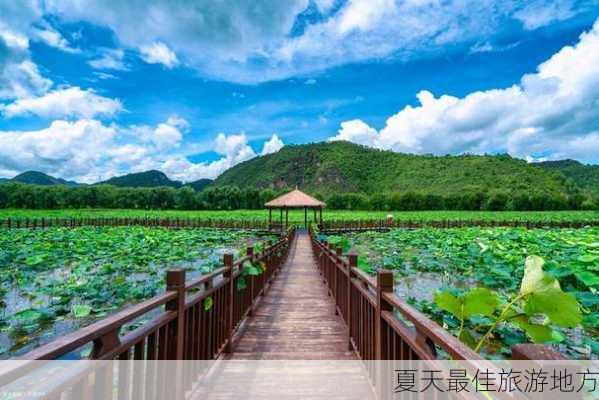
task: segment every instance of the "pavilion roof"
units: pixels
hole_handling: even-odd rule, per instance
[[[311,208],[321,208],[326,206],[325,202],[320,201],[309,195],[301,191],[296,188],[296,189],[290,192],[276,198],[266,203],[264,207],[271,208],[302,208],[306,207]]]

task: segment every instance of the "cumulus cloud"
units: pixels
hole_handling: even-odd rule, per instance
[[[266,142],[264,143],[261,155],[265,155],[277,152],[281,149],[284,145],[283,141],[279,138],[277,134],[273,134],[270,139]]]
[[[75,121],[55,120],[47,128],[31,131],[0,131],[0,175],[10,177],[22,171],[33,169],[42,171],[52,175],[87,183],[97,182],[120,174],[156,169],[163,171],[171,178],[187,182],[203,178],[215,178],[223,172],[237,164],[257,156],[256,152],[249,146],[247,135],[219,133],[209,147],[221,156],[213,162],[193,163],[185,156],[184,149],[185,134],[191,129],[189,123],[181,117],[171,116],[165,121],[154,126],[142,125],[120,126],[116,124],[108,124],[92,119],[82,119]],[[264,146],[263,152],[283,144],[277,136],[274,135]],[[190,142],[189,147],[195,147]]]
[[[142,46],[140,49],[141,56],[144,61],[151,64],[161,64],[170,69],[177,65],[178,61],[176,54],[172,51],[163,43],[159,42],[155,42],[150,45],[146,46]]]
[[[106,116],[111,116],[122,110],[122,105],[119,100],[107,98],[96,94],[93,90],[89,89],[84,90],[78,87],[70,87],[49,92],[39,97],[27,98],[19,99],[3,108],[3,112],[4,116],[10,118],[15,116],[30,115],[35,115],[46,118],[62,118],[67,117],[88,118],[92,118],[99,115]]]
[[[37,65],[31,59],[29,49],[29,37],[31,33],[33,23],[42,17],[42,13],[37,2],[32,0],[20,2],[0,2],[0,99],[13,99],[37,95],[45,92],[52,85],[52,81],[42,76]]]
[[[331,0],[301,0],[246,2],[217,2],[206,0],[172,2],[165,0],[154,1],[149,8],[143,2],[99,0],[92,3],[75,0],[46,0],[46,10],[67,21],[86,21],[112,29],[121,44],[130,49],[139,50],[143,59],[149,62],[160,63],[169,69],[178,63],[177,55],[184,62],[209,77],[243,83],[252,83],[286,78],[300,74],[305,74],[345,63],[384,57],[410,58],[422,53],[438,49],[444,45],[476,40],[483,42],[517,19],[527,29],[533,29],[547,24],[552,21],[566,19],[591,6],[595,0],[539,0],[524,3],[516,0],[499,1],[491,0],[453,0],[449,1],[425,0],[348,0],[342,3]],[[313,4],[323,17],[308,21],[300,34],[292,34],[298,16]]]
[[[599,145],[599,19],[590,31],[581,35],[579,42],[574,46],[566,46],[538,67],[536,73],[523,76],[520,83],[508,88],[473,92],[462,98],[446,95],[436,97],[426,89],[417,94],[419,105],[406,107],[388,119],[385,125],[379,132],[358,119],[341,123],[341,130],[330,140],[347,140],[380,148],[403,152],[444,154],[469,152],[478,153],[505,151],[522,158],[531,157],[560,158],[569,157],[591,162],[598,162]]]

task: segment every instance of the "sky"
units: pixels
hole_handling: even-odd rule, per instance
[[[213,177],[242,161],[280,150],[284,145],[341,140],[399,152],[423,154],[507,154],[530,161],[572,158],[590,164],[599,164],[599,0],[253,0],[118,0],[0,0],[0,177],[10,177],[30,169],[67,179],[89,183],[128,173],[156,169],[184,182]]]

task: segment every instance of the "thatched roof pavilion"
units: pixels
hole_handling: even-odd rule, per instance
[[[314,220],[317,220],[317,209],[319,212],[319,223],[322,224],[322,210],[326,205],[325,203],[301,191],[297,187],[292,191],[280,196],[266,203],[265,207],[269,209],[269,227],[272,227],[272,209],[280,209],[280,223],[283,228],[283,210],[285,210],[285,227],[288,227],[288,213],[289,209],[304,209],[304,221],[306,228],[308,225],[307,210],[311,208],[314,212]]]

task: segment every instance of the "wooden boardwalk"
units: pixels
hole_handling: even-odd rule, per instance
[[[348,350],[348,337],[347,328],[341,318],[335,314],[335,306],[319,273],[312,249],[309,234],[299,231],[297,235],[286,263],[252,316],[246,322],[233,347],[233,353],[225,355],[225,359],[266,360],[353,360],[357,359],[354,352]]]
[[[278,400],[305,399],[323,400],[334,398],[353,400],[363,400],[374,399],[371,386],[362,364],[353,351],[348,351],[348,333],[343,321],[335,312],[334,303],[318,271],[308,233],[299,231],[296,236],[288,258],[281,271],[251,317],[247,319],[234,342],[232,353],[222,355],[190,395],[191,399],[274,399]]]

